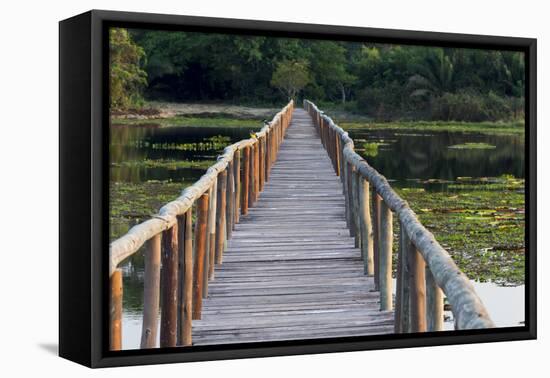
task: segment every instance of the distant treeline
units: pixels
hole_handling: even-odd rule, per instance
[[[523,117],[525,72],[523,54],[518,52],[330,41],[163,31],[111,29],[111,103],[114,110],[138,107],[143,104],[143,99],[183,102],[222,101],[250,105],[280,104],[290,98],[308,98],[327,107],[333,106],[379,119],[394,119],[398,118],[476,121],[513,119]]]

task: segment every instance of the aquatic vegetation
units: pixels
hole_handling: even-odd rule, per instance
[[[258,130],[263,126],[262,119],[242,119],[226,117],[201,117],[173,116],[175,117],[141,119],[113,118],[111,121],[113,125],[133,125],[137,126],[150,125],[158,125],[161,127],[181,126],[196,127],[230,127],[257,128]]]
[[[448,146],[447,148],[452,149],[466,150],[475,149],[494,149],[497,147],[496,146],[488,144],[489,143],[475,143],[471,142],[473,143],[467,143]]]
[[[337,122],[339,126],[346,130],[368,129],[373,130],[401,130],[409,132],[450,132],[477,133],[495,135],[524,135],[525,131],[525,123],[520,121],[510,122],[428,122],[424,121],[410,122],[367,122],[363,121],[357,122],[347,122]]]
[[[114,240],[127,232],[131,226],[135,225],[147,219],[157,212],[164,204],[177,198],[181,191],[186,187],[192,184],[192,182],[182,182],[160,181],[151,180],[139,183],[115,182],[110,183],[109,193],[110,223],[110,240]]]
[[[471,278],[482,282],[491,281],[500,284],[520,284],[524,283],[525,257],[525,215],[524,180],[506,176],[498,177],[498,182],[489,182],[485,184],[463,182],[454,186],[450,184],[448,191],[429,192],[422,188],[405,188],[397,189],[398,193],[408,202],[423,224],[434,234],[436,238],[451,255],[461,270]],[[487,188],[481,189],[484,184]]]
[[[195,168],[206,169],[212,165],[215,164],[215,160],[185,160],[163,159],[145,159],[143,160],[135,160],[111,163],[111,167],[136,168],[148,168],[146,169],[162,168],[172,170],[191,168]]]

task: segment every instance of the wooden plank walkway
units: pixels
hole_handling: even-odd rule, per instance
[[[379,293],[374,291],[373,278],[364,275],[360,253],[346,227],[342,186],[323,147],[309,115],[302,109],[296,109],[268,182],[255,205],[246,216],[241,217],[225,252],[223,264],[216,267],[214,280],[210,282],[208,298],[203,301],[202,319],[193,322],[193,345],[200,345],[366,335],[394,333],[393,312],[379,312]]]

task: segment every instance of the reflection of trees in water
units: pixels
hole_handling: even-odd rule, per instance
[[[386,140],[396,140],[388,146],[380,150],[376,157],[366,157],[367,161],[388,178],[397,180],[412,179],[428,179],[432,178],[452,180],[459,176],[484,177],[511,174],[517,177],[524,177],[524,140],[522,136],[511,136],[472,134],[441,132],[421,136],[399,135],[386,131],[358,131],[354,130],[351,137],[364,138],[371,140],[382,139]],[[448,146],[468,142],[481,142],[496,146],[496,149],[480,150],[463,150],[449,149]]]

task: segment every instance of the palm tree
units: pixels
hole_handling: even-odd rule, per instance
[[[410,91],[410,95],[414,97],[438,97],[447,92],[451,91],[453,86],[454,66],[450,57],[446,55],[443,49],[430,50],[430,53],[423,63],[415,66],[413,70],[417,72],[409,78],[407,86]]]

